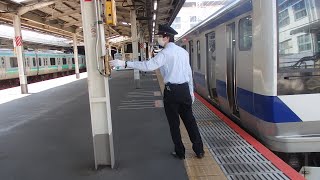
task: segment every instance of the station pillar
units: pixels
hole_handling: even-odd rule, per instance
[[[76,78],[78,79],[80,78],[79,69],[78,53],[77,42],[77,38],[76,34],[73,34],[73,44],[74,56],[75,70]]]
[[[111,116],[111,112],[108,77],[103,75],[105,58],[106,53],[105,48],[105,36],[101,16],[99,15],[101,11],[99,3],[102,1],[94,0],[87,1],[85,0],[81,0],[81,7],[85,48],[88,85],[91,120],[95,163],[96,170],[101,165],[110,165],[113,169],[115,166],[115,154],[113,140],[113,134]]]
[[[122,60],[127,60],[125,59],[125,55],[124,48],[125,50],[124,45],[121,45],[121,50],[122,56]]]
[[[132,43],[133,59],[134,61],[138,61],[138,45],[137,28],[136,17],[136,13],[134,9],[131,9],[130,11],[131,27]],[[140,77],[139,70],[134,69],[134,78],[135,86],[136,88],[140,88]]]
[[[14,43],[15,51],[17,58],[19,75],[19,79],[21,88],[21,93],[23,94],[27,94],[28,92],[27,82],[27,78],[25,69],[24,52],[22,36],[21,29],[21,17],[18,15],[14,15],[13,21],[14,29],[14,40],[13,38]]]
[[[144,61],[145,60],[144,53],[145,53],[144,50],[144,37],[143,39],[144,35],[143,37],[143,31],[141,27],[139,32],[140,34],[140,53],[141,61]]]

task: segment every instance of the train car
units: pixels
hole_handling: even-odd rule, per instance
[[[74,54],[66,54],[62,52],[58,51],[53,51],[47,50],[49,51],[24,51],[25,69],[27,76],[33,76],[51,74],[63,72],[70,71],[75,69],[74,58]],[[14,51],[6,49],[0,49],[0,80],[14,79],[19,77],[18,70],[18,65],[17,58]],[[79,69],[85,69],[85,56],[79,54],[78,58],[79,62]]]
[[[220,10],[187,32],[177,40],[177,44],[183,47],[189,52],[195,87],[196,92],[210,101],[240,124],[259,138],[267,147],[276,152],[293,153],[320,152],[320,115],[319,111],[320,95],[320,0],[236,0]]]

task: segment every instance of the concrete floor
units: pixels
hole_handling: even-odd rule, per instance
[[[173,149],[169,129],[163,108],[152,108],[131,110],[125,109],[119,110],[124,101],[131,100],[140,96],[130,96],[131,92],[135,93],[132,71],[113,72],[110,82],[110,88],[113,121],[117,154],[118,169],[112,170],[107,166],[97,171],[93,170],[94,164],[90,117],[86,79],[80,80],[5,103],[0,105],[0,179],[7,180],[77,180],[87,179],[94,180],[102,179],[123,180],[142,180],[157,179],[174,180],[187,179],[187,175],[182,161],[172,158],[169,153]],[[141,78],[142,91],[160,91],[154,75],[150,74]],[[157,100],[162,98],[149,96],[149,100]]]

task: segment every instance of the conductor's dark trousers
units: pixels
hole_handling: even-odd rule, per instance
[[[189,89],[188,83],[179,84],[175,84],[167,83],[164,90],[164,105],[167,118],[169,123],[171,135],[175,146],[175,152],[179,155],[185,155],[185,149],[181,139],[180,129],[179,127],[180,123],[179,114],[187,130],[190,139],[193,144],[192,148],[196,154],[203,153],[203,144],[201,138],[192,110],[192,101]]]

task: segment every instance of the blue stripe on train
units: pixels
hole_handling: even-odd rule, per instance
[[[268,96],[257,94],[252,92],[238,87],[237,90],[238,96],[237,94],[238,105],[240,108],[246,111],[256,117],[262,120],[273,123],[299,122],[303,121],[284,103],[276,96]],[[223,98],[227,99],[227,95],[226,84],[224,81],[217,80],[217,94]]]

